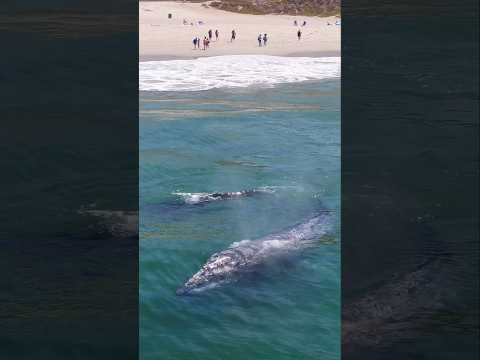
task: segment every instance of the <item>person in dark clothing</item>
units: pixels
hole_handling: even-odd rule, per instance
[[[235,30],[232,30],[231,37],[231,42],[233,42],[234,41],[236,37],[236,33]]]
[[[208,32],[208,36],[209,40],[211,40],[213,36],[213,35],[211,28]]]
[[[218,41],[219,35],[219,31],[217,30],[219,29],[215,30],[215,33],[216,41]]]
[[[193,40],[194,50],[196,49],[197,45],[197,40],[196,36]]]
[[[263,46],[262,45],[262,36],[263,35],[259,34],[257,39],[258,41],[259,47]]]
[[[263,46],[267,46],[267,42],[268,38],[267,39],[267,34],[265,33],[263,37]]]
[[[298,30],[297,34],[298,40],[301,40],[301,36],[302,34],[301,30]]]

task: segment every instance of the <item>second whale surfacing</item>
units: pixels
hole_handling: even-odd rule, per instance
[[[275,191],[267,186],[262,188],[250,189],[246,190],[227,192],[198,193],[192,193],[176,192],[172,194],[179,196],[183,198],[185,203],[190,205],[206,203],[221,200],[228,200],[241,198],[245,197],[249,197],[257,194],[268,193],[272,193]]]
[[[226,249],[211,256],[198,272],[193,275],[184,285],[177,290],[177,295],[184,295],[204,291],[236,280],[244,274],[252,272],[273,260],[281,258],[315,245],[320,238],[328,233],[330,229],[330,218],[328,212],[323,212],[284,231],[273,234],[254,240],[244,240],[234,243]]]

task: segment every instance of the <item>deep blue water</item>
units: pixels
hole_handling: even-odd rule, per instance
[[[204,360],[243,359],[340,359],[340,245],[339,222],[340,188],[340,80],[336,79],[283,85],[267,88],[221,89],[196,92],[141,92],[140,99],[140,351],[142,359],[200,359]],[[330,235],[319,240],[318,245],[254,276],[192,296],[178,297],[174,291],[204,264],[211,254],[226,248],[235,241],[260,237],[278,231],[303,220],[322,208],[331,209],[333,228]],[[234,200],[192,205],[184,204],[175,192],[201,192],[234,191],[268,186],[275,192]]]

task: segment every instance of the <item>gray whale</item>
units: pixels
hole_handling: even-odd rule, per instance
[[[242,190],[241,191],[225,192],[199,193],[188,193],[176,192],[172,194],[179,196],[183,198],[185,203],[190,205],[195,204],[199,204],[222,200],[228,200],[235,199],[252,196],[261,193],[272,193],[275,191],[267,187],[262,188]]]
[[[244,240],[234,243],[224,250],[213,254],[201,268],[198,272],[193,275],[184,285],[177,290],[177,295],[183,295],[198,292],[218,286],[238,279],[243,274],[255,271],[258,267],[272,259],[284,256],[292,253],[315,245],[317,240],[329,231],[329,214],[324,212],[292,227],[287,230],[273,234],[254,240]]]

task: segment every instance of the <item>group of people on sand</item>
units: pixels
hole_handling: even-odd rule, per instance
[[[298,28],[297,35],[298,40],[300,41],[302,36],[302,32],[300,28]],[[301,26],[303,27],[307,25],[307,22],[304,20]],[[299,26],[297,20],[294,20],[294,26]]]
[[[219,37],[219,31],[217,30],[214,32],[210,29],[207,34],[203,39],[203,40],[196,36],[193,40],[193,44],[194,50],[198,49],[207,50],[209,47],[215,34],[215,41],[218,41]],[[267,33],[260,33],[257,38],[259,48],[260,47],[266,47],[268,42],[268,37]],[[230,42],[233,42],[236,38],[236,31],[232,29]],[[297,34],[298,40],[301,40],[302,32],[299,28],[298,30]]]
[[[215,34],[215,41],[218,41],[219,37],[219,33],[218,29],[213,32],[210,28],[207,34],[202,40],[198,37],[193,38],[193,42],[194,50],[199,49],[207,50],[209,47]],[[257,38],[259,48],[263,46],[263,47],[267,46],[268,40],[268,35],[260,33]],[[231,32],[230,42],[233,42],[236,38],[236,32],[234,28]],[[298,28],[297,33],[297,37],[299,41],[302,39],[302,29]],[[335,25],[340,25],[340,20],[335,21]],[[303,20],[302,27],[307,25],[306,21]],[[298,26],[298,21],[296,19],[293,25]],[[327,25],[331,25],[329,22]]]
[[[307,22],[305,21],[304,20],[301,26],[302,26],[302,27],[307,25]],[[294,26],[298,26],[298,21],[296,20],[294,20]]]
[[[210,28],[206,36],[205,35],[202,41],[198,36],[194,38],[192,42],[193,42],[194,50],[199,49],[207,50],[209,47],[214,35],[215,35],[215,41],[218,41],[219,37],[219,31],[218,29],[213,32]],[[231,40],[229,41],[233,42],[236,38],[236,31],[232,29],[231,36]],[[266,33],[265,35],[265,39],[264,41],[266,46]]]
[[[207,50],[209,48],[210,44],[213,40],[212,41],[214,34],[215,36],[215,41],[218,41],[219,37],[219,31],[217,28],[213,33],[213,30],[209,29],[207,35],[204,36],[204,37],[202,41],[198,36],[194,38],[192,42],[193,42],[194,50],[199,49]]]
[[[262,34],[259,34],[257,38],[257,40],[260,48],[262,45],[262,40],[263,42],[263,46],[267,46],[267,44],[268,38],[266,32],[265,35],[264,33],[262,37]]]
[[[207,50],[210,44],[210,42],[211,40],[205,36],[202,41],[199,37],[195,37],[193,40],[194,50],[199,49]],[[203,44],[203,48],[202,46]]]

